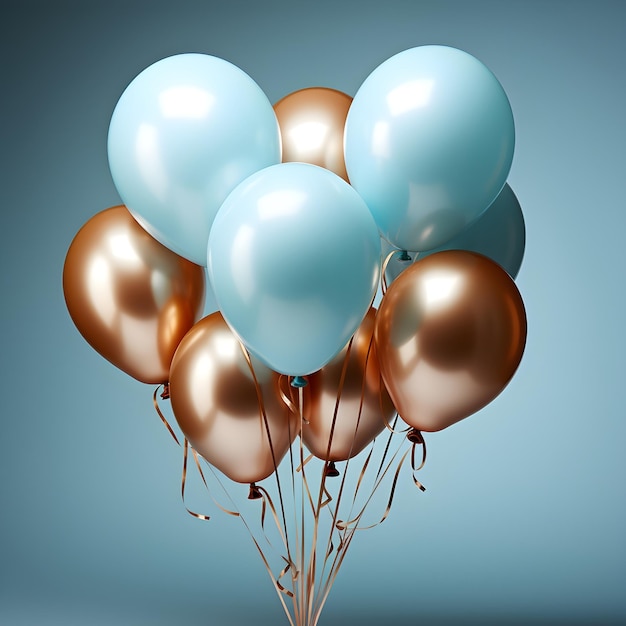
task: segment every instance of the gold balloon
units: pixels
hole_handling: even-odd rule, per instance
[[[231,479],[242,484],[260,481],[273,473],[298,433],[300,420],[280,398],[279,375],[252,357],[254,376],[239,341],[230,329],[218,311],[199,321],[183,339],[172,361],[169,392],[174,414],[181,429],[194,449]],[[267,421],[263,418],[258,393],[260,391]]]
[[[302,426],[302,438],[308,449],[317,457],[329,461],[347,460],[362,451],[393,419],[395,409],[381,380],[375,344],[373,338],[376,310],[371,308],[354,336],[348,357],[343,385],[340,390],[341,379],[348,350],[347,346],[330,362],[319,371],[307,377],[309,383],[305,389],[305,415],[309,423]],[[338,396],[340,401],[333,427],[333,420]]]
[[[375,336],[382,376],[398,413],[408,424],[421,431],[438,431],[472,414],[493,400],[506,386],[518,367],[524,350],[527,326],[524,305],[514,282],[498,264],[479,254],[457,250],[437,253],[419,260],[403,272],[391,285],[382,300],[376,321]]]
[[[320,166],[330,170],[348,182],[343,150],[343,141],[345,122],[352,98],[344,93],[333,89],[320,87],[311,87],[294,92],[286,96],[274,105],[281,133],[283,162],[304,162]]]
[[[70,245],[65,261],[63,273],[63,288],[68,311],[77,328],[89,344],[104,357],[129,375],[144,383],[167,383],[172,358],[178,345],[185,334],[202,314],[205,291],[205,276],[203,268],[177,255],[151,237],[136,221],[124,206],[116,206],[96,214],[79,231]]]

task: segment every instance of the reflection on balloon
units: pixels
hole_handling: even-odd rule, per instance
[[[197,323],[183,339],[173,359],[170,376],[170,395],[173,412],[180,427],[192,446],[208,461],[234,481],[245,483],[259,481],[272,474],[289,448],[299,430],[299,420],[280,399],[279,375],[252,358],[252,367],[248,362],[239,340],[235,337],[218,311]]]
[[[512,279],[499,265],[482,255],[465,251],[443,251],[417,261],[394,281],[383,298],[376,321],[375,335],[382,376],[398,413],[410,426],[423,431],[440,430],[474,413],[495,398],[509,382],[521,360],[526,338],[526,318],[522,299]]]
[[[510,169],[514,148],[514,124],[510,104],[498,80],[481,62],[465,52],[444,46],[422,46],[399,53],[384,62],[370,74],[356,93],[347,117],[345,135],[345,162],[351,183],[361,195],[372,212],[381,233],[392,245],[405,250],[427,250],[443,244],[465,228],[487,208],[503,187]]]
[[[367,314],[349,346],[349,355],[347,346],[329,363],[320,370],[308,377],[309,384],[305,389],[305,414],[309,424],[303,424],[302,437],[307,448],[317,457],[329,461],[347,460],[362,451],[393,419],[395,409],[382,383],[373,335],[376,310],[372,308]]]
[[[376,290],[380,271],[380,240],[376,226],[364,202],[352,187],[328,170],[305,163],[286,163],[267,168],[251,176],[231,193],[217,215],[209,240],[209,273],[220,309],[229,325],[251,351],[275,371],[290,375],[307,375],[320,369],[340,351],[357,329],[370,306]]]
[[[205,265],[209,231],[217,210],[233,188],[253,172],[280,162],[280,137],[277,121],[270,102],[256,83],[240,69],[225,60],[203,54],[179,54],[158,61],[139,74],[124,91],[113,112],[108,135],[108,156],[112,177],[121,198],[144,228],[158,240],[179,254],[201,265]]]
[[[133,218],[124,206],[117,206],[96,214],[78,232],[68,249],[63,272],[63,289],[69,313],[81,334],[94,349],[124,372],[144,383],[162,383],[168,380],[170,363],[178,344],[202,313],[205,289],[205,273],[203,268],[177,255],[152,238]]]
[[[275,111],[281,132],[282,144],[282,162],[304,162],[320,166],[330,170],[348,182],[343,153],[343,142],[345,122],[352,98],[345,93],[332,89],[320,87],[311,87],[294,92],[286,96],[274,105]]]

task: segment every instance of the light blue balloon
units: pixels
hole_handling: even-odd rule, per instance
[[[490,206],[473,224],[443,245],[435,249],[419,253],[416,260],[437,252],[447,250],[463,250],[480,253],[490,258],[504,268],[514,280],[519,272],[524,253],[526,236],[524,217],[519,202],[510,186],[507,183],[496,199]]]
[[[480,217],[463,231],[441,246],[431,250],[419,252],[408,252],[398,250],[382,238],[382,256],[384,260],[389,253],[394,252],[386,267],[386,279],[389,284],[414,262],[440,251],[449,250],[464,250],[483,254],[502,266],[514,280],[517,276],[524,256],[526,235],[525,222],[520,204],[511,187],[507,183],[496,199]]]
[[[353,188],[329,170],[305,163],[286,163],[269,167],[250,176],[229,195],[216,216],[208,244],[208,270],[219,307],[226,321],[250,351],[274,370],[287,375],[302,376],[319,370],[343,348],[357,329],[370,306],[377,288],[380,269],[380,238],[374,221],[365,203]]]
[[[271,103],[256,83],[240,69],[225,60],[202,54],[182,54],[162,59],[141,72],[124,91],[115,108],[110,124],[108,139],[108,156],[112,177],[123,202],[142,226],[154,237],[175,252],[201,265],[205,265],[209,230],[219,207],[235,186],[254,172],[281,161],[279,128]]]
[[[409,250],[428,250],[443,244],[465,228],[485,211],[504,186],[512,163],[515,138],[513,115],[507,96],[495,76],[479,60],[464,52],[447,46],[423,46],[404,51],[385,61],[368,76],[355,96],[347,117],[344,141],[345,160],[349,179],[368,205],[383,236],[397,248]]]

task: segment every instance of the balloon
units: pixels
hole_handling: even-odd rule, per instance
[[[219,307],[229,325],[250,350],[276,372],[291,375],[305,375],[320,369],[340,351],[357,329],[370,306],[376,290],[380,268],[380,240],[375,224],[365,204],[353,188],[332,172],[314,165],[299,163],[286,163],[273,166],[252,175],[232,192],[218,212],[209,238],[208,255],[209,273]]]
[[[421,431],[438,431],[472,414],[493,400],[510,381],[521,360],[526,338],[526,317],[523,302],[513,280],[499,265],[484,256],[469,251],[442,251],[417,261],[393,282],[384,296],[376,319],[375,336],[381,373],[387,389],[399,414],[408,424]]]
[[[255,171],[280,162],[280,136],[277,122],[270,102],[256,83],[240,69],[224,60],[204,54],[180,54],[160,60],[141,72],[124,91],[113,113],[108,134],[108,154],[111,173],[120,196],[139,223],[159,241],[179,254],[201,265],[205,265],[208,234],[216,212],[230,191],[240,182]]]
[[[346,460],[358,454],[393,420],[395,409],[382,383],[373,335],[376,310],[371,308],[354,336],[345,366],[348,345],[322,369],[308,377],[308,385],[304,388],[305,414],[309,423],[302,426],[302,438],[308,449],[317,457],[329,461]],[[346,366],[343,385],[340,383]],[[335,413],[338,397],[339,403],[335,419]]]
[[[81,228],[70,245],[63,268],[63,289],[68,310],[74,323],[87,342],[106,359],[131,376],[144,383],[167,383],[171,360],[180,341],[202,313],[205,290],[205,273],[203,268],[177,255],[152,238],[133,218],[124,206],[117,206],[96,214]]]
[[[303,89],[287,95],[273,106],[276,114],[281,132],[282,144],[282,162],[304,162],[320,166],[330,170],[348,182],[343,153],[343,141],[345,122],[352,98],[344,93],[330,88],[317,87]]]
[[[216,312],[197,323],[184,337],[173,359],[170,375],[170,397],[173,411],[180,428],[191,444],[203,457],[234,481],[245,483],[259,481],[272,474],[291,445],[299,429],[299,418],[281,401],[279,393],[279,376],[252,357],[253,375],[240,343],[230,330],[220,313]],[[257,381],[267,419],[266,423],[261,410],[254,375]],[[270,433],[271,447],[267,435],[267,428]]]
[[[513,279],[517,276],[522,262],[525,246],[525,224],[520,205],[510,185],[506,184],[496,199],[479,219],[445,244],[431,251],[427,251],[419,254],[418,260],[438,251],[458,249],[476,252],[489,257],[503,267]]]
[[[408,250],[428,250],[445,243],[476,219],[494,200],[504,185],[510,169],[514,148],[514,123],[510,104],[502,87],[493,74],[479,61],[465,52],[447,46],[422,46],[399,53],[384,62],[367,77],[355,96],[347,117],[345,133],[345,161],[350,181],[369,207],[383,236],[397,248]]]

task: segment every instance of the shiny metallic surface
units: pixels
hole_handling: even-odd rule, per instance
[[[524,305],[514,282],[498,264],[479,254],[459,250],[440,252],[419,260],[401,274],[391,285],[383,298],[376,321],[375,336],[382,376],[391,397],[401,417],[413,427],[423,431],[438,431],[474,413],[494,399],[508,383],[517,369],[524,350],[527,329]]]
[[[71,244],[66,257],[63,273],[64,294],[69,313],[81,334],[96,351],[126,373],[144,383],[162,383],[168,380],[171,361],[178,344],[202,313],[205,293],[205,273],[203,268],[177,255],[151,237],[136,221],[124,206],[116,206],[96,214],[78,232]]]
[[[173,359],[170,376],[170,397],[174,414],[181,429],[195,450],[232,480],[242,483],[259,481],[272,474],[289,448],[299,430],[299,419],[281,400],[279,388],[279,375],[252,358],[254,376],[239,341],[229,328],[219,311],[199,321],[183,339]],[[267,425],[260,410],[259,392],[267,419]],[[269,427],[271,445],[266,434]]]
[[[324,460],[339,461],[353,457],[364,449],[393,419],[395,409],[381,380],[375,344],[373,338],[376,310],[371,308],[354,336],[348,357],[344,382],[341,387],[341,379],[347,352],[347,346],[329,363],[319,371],[308,377],[309,385],[305,389],[305,415],[309,423],[303,425],[303,440],[308,449],[316,456]],[[339,407],[334,420],[335,408],[339,398]]]
[[[343,149],[344,126],[352,98],[344,93],[333,89],[320,87],[311,87],[294,92],[286,96],[273,106],[280,127],[282,142],[282,162],[304,162],[320,166],[330,170],[348,182]]]

